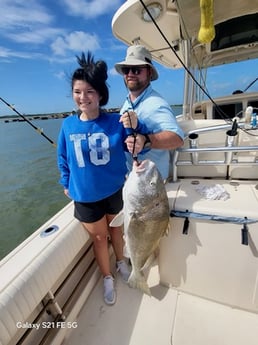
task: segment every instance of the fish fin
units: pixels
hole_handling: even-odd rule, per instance
[[[169,221],[167,225],[167,226],[164,230],[163,235],[162,233],[162,238],[164,236],[168,236],[171,229],[171,225]]]
[[[111,227],[118,227],[123,225],[124,221],[124,214],[123,210],[119,212],[114,218],[109,225]]]
[[[170,235],[169,234],[169,232],[171,229],[170,221],[169,223],[164,234],[166,236]]]
[[[140,272],[136,275],[133,270],[128,280],[128,285],[132,288],[136,288],[140,290],[146,294],[150,296],[151,296],[151,292],[149,287],[143,274]]]
[[[142,271],[148,268],[153,263],[157,256],[156,253],[157,252],[153,253],[148,257],[148,258],[141,269],[141,271]]]

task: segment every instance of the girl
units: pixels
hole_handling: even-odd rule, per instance
[[[122,189],[127,171],[126,165],[125,150],[135,154],[141,151],[144,143],[141,136],[127,137],[125,127],[131,127],[141,133],[145,132],[145,127],[139,123],[136,116],[132,113],[129,120],[128,114],[121,117],[117,114],[109,114],[101,111],[100,107],[107,104],[109,96],[108,88],[106,84],[107,76],[107,64],[102,60],[95,62],[93,57],[89,51],[86,59],[84,54],[77,58],[80,67],[73,73],[71,85],[73,98],[79,110],[77,114],[66,118],[63,122],[58,141],[58,165],[61,175],[60,183],[64,186],[64,194],[74,200],[74,215],[82,224],[92,238],[96,259],[103,277],[104,287],[104,299],[107,304],[114,304],[116,300],[116,294],[114,286],[114,279],[111,273],[107,238],[110,237],[116,258],[116,266],[124,281],[128,280],[130,273],[123,256],[123,240],[121,227],[109,227],[110,222],[122,208]]]

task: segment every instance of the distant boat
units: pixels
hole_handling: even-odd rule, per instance
[[[183,63],[191,73],[185,72],[185,81],[183,111],[178,120],[186,134],[184,146],[171,154],[171,180],[166,185],[171,211],[169,235],[161,240],[159,256],[149,269],[144,271],[151,289],[152,298],[130,288],[117,279],[118,301],[113,307],[106,306],[102,299],[102,280],[94,257],[91,240],[80,224],[73,216],[73,203],[68,204],[0,262],[0,344],[5,345],[9,344],[142,345],[257,345],[258,333],[258,131],[257,123],[258,92],[249,92],[248,86],[243,85],[240,91],[214,99],[206,92],[209,88],[205,80],[205,71],[211,67],[258,58],[258,22],[257,1],[252,0],[205,0],[149,1],[127,0],[114,15],[112,25],[114,35],[128,45],[133,42],[145,45],[152,53],[155,60],[168,68],[183,68]],[[252,85],[258,75],[253,75]]]

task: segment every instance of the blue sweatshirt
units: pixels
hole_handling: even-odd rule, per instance
[[[70,116],[64,120],[59,134],[58,143],[58,165],[61,175],[60,182],[64,188],[69,190],[69,195],[74,201],[83,202],[93,202],[101,200],[115,193],[123,186],[127,172],[125,152],[126,148],[124,142],[127,136],[125,128],[119,122],[120,114],[108,114],[102,112],[95,120],[81,121],[78,115]],[[138,131],[142,133],[146,133],[145,127],[139,123]]]

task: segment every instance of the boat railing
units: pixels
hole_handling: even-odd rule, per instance
[[[175,182],[178,180],[178,166],[217,166],[221,165],[228,166],[258,166],[258,156],[254,156],[252,152],[258,152],[258,145],[249,144],[247,145],[243,145],[239,144],[239,132],[232,132],[232,124],[225,124],[221,125],[217,125],[193,129],[194,130],[189,130],[185,138],[185,146],[174,151],[172,158],[173,171],[172,176],[172,181]],[[206,133],[212,133],[215,131],[222,131],[226,129],[225,138],[225,144],[221,145],[211,146],[199,145],[199,135]],[[254,132],[257,128],[252,129],[245,129],[245,123],[239,123],[237,127],[246,133],[250,130]],[[213,153],[224,153],[224,159],[214,159]],[[200,159],[199,154],[202,153],[211,153],[210,157],[207,160],[207,154],[204,159]],[[237,154],[245,152],[247,157],[245,160],[239,159]],[[179,156],[185,153],[189,154],[189,158],[183,159]],[[190,147],[186,147],[188,141]]]

